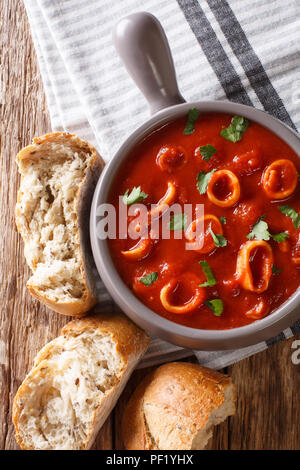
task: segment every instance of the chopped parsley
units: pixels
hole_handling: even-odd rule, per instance
[[[281,269],[277,269],[273,264],[272,266],[272,273],[275,274],[280,274],[281,273]]]
[[[204,161],[209,161],[212,156],[216,153],[217,149],[212,146],[213,145],[208,144],[207,145],[199,147],[200,153]]]
[[[215,234],[212,230],[211,227],[209,230],[211,234],[216,247],[223,247],[227,246],[227,241],[225,237],[219,234]]]
[[[194,130],[194,125],[196,121],[199,117],[200,116],[200,112],[198,109],[194,108],[193,108],[188,111],[188,118],[186,126],[184,130],[184,135],[188,135],[193,133],[195,129]]]
[[[283,242],[285,240],[289,237],[289,234],[285,232],[280,232],[280,233],[272,235],[271,236],[273,239],[274,240],[279,243]]]
[[[201,195],[205,193],[210,180],[213,174],[216,170],[217,169],[214,169],[210,172],[206,173],[202,171],[198,173],[197,180],[197,187]]]
[[[203,283],[199,285],[199,287],[203,287],[212,286],[216,285],[216,281],[217,282],[213,272],[210,267],[207,261],[199,261],[199,263],[201,266],[206,276],[207,279],[208,280]]]
[[[278,206],[278,210],[285,215],[289,217],[290,217],[294,224],[295,229],[297,230],[299,228],[300,224],[300,214],[295,210],[289,206],[288,205],[284,205],[282,206]]]
[[[128,188],[123,196],[123,203],[126,205],[131,205],[135,203],[139,202],[147,198],[148,196],[148,194],[147,194],[142,191],[141,190],[141,186],[137,187],[134,187],[130,193],[129,195],[129,190]]]
[[[232,119],[231,124],[226,128],[222,129],[220,135],[227,140],[232,142],[235,143],[241,140],[244,133],[247,129],[249,124],[247,120],[243,117],[239,116],[234,116]]]
[[[158,277],[158,273],[157,272],[153,272],[148,274],[139,280],[139,282],[143,283],[145,286],[149,286],[156,281]]]
[[[215,316],[220,316],[223,312],[224,308],[223,301],[220,299],[215,299],[207,301],[204,302],[213,312]]]
[[[265,221],[260,219],[253,227],[252,231],[246,237],[250,240],[256,239],[257,240],[270,240],[271,234],[270,234],[268,229],[268,225]]]
[[[246,237],[250,240],[256,239],[257,240],[263,240],[267,241],[271,239],[271,238],[277,242],[280,243],[287,239],[289,236],[289,234],[285,232],[281,232],[277,234],[272,234],[269,232],[268,223],[261,219],[265,217],[263,215],[253,227],[251,232]]]
[[[187,223],[187,219],[186,215],[181,213],[182,214],[177,214],[173,215],[170,217],[169,230],[176,231],[182,230],[186,228]]]
[[[220,221],[222,224],[226,224],[226,218],[223,216],[220,217]]]

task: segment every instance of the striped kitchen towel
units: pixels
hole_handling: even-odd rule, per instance
[[[149,11],[159,19],[165,29],[173,56],[180,89],[186,100],[193,101],[214,99],[231,100],[266,110],[296,130],[300,128],[300,57],[299,53],[300,33],[300,0],[198,0],[24,0],[31,27],[47,98],[53,130],[66,130],[75,132],[95,145],[105,160],[109,160],[128,135],[150,116],[143,97],[130,78],[115,51],[112,40],[112,29],[120,18],[136,11]],[[141,365],[146,366],[195,354],[200,364],[217,369],[222,368],[262,350],[275,343],[300,332],[300,321],[273,339],[244,349],[212,352],[191,351],[154,339]],[[116,308],[99,280],[99,303],[101,309]]]

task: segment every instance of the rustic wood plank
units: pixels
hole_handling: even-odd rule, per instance
[[[295,450],[300,448],[300,431],[299,427],[300,417],[299,395],[300,385],[300,365],[294,365],[291,360],[292,351],[291,346],[295,338],[292,338],[250,358],[249,358],[230,368],[229,372],[237,388],[238,401],[237,414],[230,419],[229,440],[231,449],[251,449],[255,450],[268,449],[290,449]]]
[[[0,106],[1,138],[1,166],[0,199],[1,218],[0,233],[0,297],[2,305],[0,311],[0,351],[1,367],[0,400],[0,449],[17,449],[11,417],[12,400],[19,386],[32,365],[34,356],[46,343],[58,335],[60,330],[67,322],[69,318],[51,311],[32,298],[26,289],[26,282],[30,275],[30,271],[25,262],[23,254],[23,245],[20,237],[17,233],[14,220],[14,209],[19,178],[15,161],[15,156],[22,147],[30,143],[34,136],[41,135],[51,130],[45,97],[29,26],[23,4],[18,0],[8,2],[0,2],[1,32],[1,70],[2,98]],[[109,449],[112,445],[111,421],[109,418],[95,444],[98,449]]]
[[[57,336],[68,318],[52,312],[31,298],[24,285],[31,274],[24,261],[22,242],[16,231],[14,223],[14,208],[19,180],[14,159],[17,152],[36,135],[40,135],[50,130],[50,123],[43,88],[23,3],[17,0],[0,3],[1,28],[0,33],[1,88],[3,92],[0,107],[1,142],[0,207],[1,212],[0,239],[0,346],[1,381],[0,386],[0,449],[17,449],[11,417],[11,406],[15,392],[31,366],[35,354],[47,342]],[[238,387],[238,414],[217,428],[208,449],[300,449],[300,442],[299,367],[291,362],[291,339],[229,368],[229,373]],[[120,422],[124,408],[132,392],[149,369],[135,371],[114,411],[98,435],[93,449],[121,449]]]

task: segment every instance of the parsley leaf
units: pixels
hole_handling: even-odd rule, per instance
[[[194,108],[193,108],[188,111],[188,120],[186,126],[184,130],[184,135],[188,135],[193,133],[195,129],[194,130],[194,125],[196,121],[199,117],[200,116],[200,112],[198,109]]]
[[[182,230],[186,228],[187,222],[187,218],[185,214],[176,214],[171,216],[169,226],[169,230],[176,231]]]
[[[216,285],[217,282],[213,272],[210,267],[209,264],[205,261],[199,261],[199,263],[201,266],[206,276],[207,279],[208,280],[203,283],[199,285],[199,287],[203,287],[212,286]]]
[[[252,230],[247,236],[248,239],[251,240],[255,238],[257,240],[266,240],[264,241],[270,240],[271,236],[271,235],[268,229],[268,224],[264,221],[260,219],[259,220],[255,225],[254,225]]]
[[[278,206],[278,210],[284,214],[285,215],[291,218],[294,224],[294,226],[296,229],[297,230],[299,228],[300,224],[300,214],[295,210],[289,206],[288,205],[284,205],[282,206]]]
[[[226,128],[222,129],[220,135],[227,140],[232,142],[235,143],[241,140],[243,133],[247,130],[249,122],[243,117],[239,116],[234,116],[232,119],[231,124]]]
[[[129,190],[128,188],[123,196],[123,203],[127,205],[131,205],[147,198],[148,196],[148,194],[147,194],[142,191],[141,190],[141,186],[137,187],[134,187],[129,195]]]
[[[158,277],[158,273],[157,272],[153,272],[148,274],[139,280],[139,282],[143,283],[145,286],[149,286],[156,281]]]
[[[261,219],[265,218],[265,216],[261,216],[258,221],[253,227],[252,231],[246,236],[250,240],[256,239],[257,240],[263,240],[267,241],[271,239],[271,238],[277,242],[279,243],[284,241],[285,239],[289,237],[289,234],[285,232],[281,232],[277,234],[272,234],[269,232],[268,223]]]
[[[281,270],[282,269],[277,269],[273,264],[272,266],[272,272],[275,274],[280,274]]]
[[[214,233],[211,228],[209,230],[211,234],[216,247],[225,247],[227,245],[227,241],[225,237],[221,235],[217,234]]]
[[[222,224],[226,224],[226,218],[223,216],[220,217],[220,221]]]
[[[287,239],[289,236],[289,234],[285,232],[280,232],[280,233],[272,235],[271,236],[276,242],[280,243]]]
[[[215,299],[207,301],[204,302],[213,312],[215,316],[220,316],[223,312],[224,308],[223,301],[220,299]]]
[[[202,171],[198,173],[197,180],[197,187],[200,193],[201,194],[205,194],[209,182],[212,176],[212,174],[217,170],[215,169],[214,169],[210,172],[206,173]]]
[[[202,154],[202,159],[205,161],[209,161],[212,156],[216,153],[217,149],[212,146],[213,145],[207,144],[208,145],[199,147],[200,151],[201,156]]]

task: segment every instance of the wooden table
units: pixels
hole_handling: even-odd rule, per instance
[[[50,125],[43,87],[27,19],[22,2],[18,0],[0,2],[1,24],[1,70],[2,96],[0,107],[1,139],[1,206],[0,241],[1,245],[0,292],[1,305],[0,314],[0,358],[2,377],[0,387],[0,449],[17,449],[11,417],[12,402],[18,387],[31,367],[35,355],[42,346],[57,335],[69,318],[50,311],[30,296],[26,289],[25,284],[30,274],[23,257],[23,245],[14,225],[14,208],[19,180],[15,158],[16,153],[34,137],[50,131]],[[238,403],[236,415],[215,429],[214,436],[209,445],[210,449],[300,449],[299,366],[291,363],[292,339],[228,368],[226,372],[231,376],[237,387]],[[120,418],[126,401],[147,370],[141,370],[134,373],[116,407],[100,432],[94,449],[122,449],[122,444],[119,433]]]

